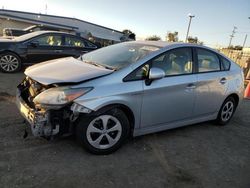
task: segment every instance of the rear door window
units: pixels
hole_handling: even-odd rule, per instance
[[[76,37],[66,36],[65,37],[65,46],[74,47],[85,47],[84,41]]]
[[[198,72],[207,72],[220,71],[220,62],[218,56],[214,53],[204,49],[199,49],[198,47],[197,51],[198,61]]]

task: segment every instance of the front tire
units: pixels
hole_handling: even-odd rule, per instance
[[[76,128],[76,137],[78,141],[90,152],[94,154],[109,154],[119,149],[128,136],[130,128],[128,119],[126,115],[122,110],[116,108],[111,110],[110,110],[98,115],[95,115],[87,117],[80,117],[77,123]]]
[[[9,73],[13,73],[19,71],[21,68],[21,60],[16,54],[9,52],[5,52],[7,53],[0,54],[0,69],[2,72]]]
[[[234,98],[232,97],[228,97],[223,103],[219,112],[217,118],[216,122],[220,125],[226,125],[231,119],[235,111],[236,107],[236,103]]]

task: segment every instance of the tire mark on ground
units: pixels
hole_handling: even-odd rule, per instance
[[[152,149],[153,152],[155,156],[159,162],[166,174],[166,175],[171,183],[177,184],[181,183],[195,185],[199,184],[199,182],[197,182],[196,178],[186,172],[182,169],[171,165],[170,161],[168,161],[159,145],[156,140],[156,134],[154,134],[152,139],[148,143]]]
[[[5,101],[13,103],[15,103],[15,96],[8,94],[10,93],[4,92],[0,92],[0,101]]]

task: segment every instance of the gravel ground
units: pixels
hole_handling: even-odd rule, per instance
[[[25,125],[15,106],[15,90],[16,86],[21,80],[24,77],[22,73],[12,74],[6,74],[0,73],[0,187],[4,188],[15,187],[102,187],[143,187],[194,188],[198,187],[211,188],[219,187],[228,188],[250,188],[250,100],[244,100],[242,104],[238,109],[234,117],[228,126],[222,127],[216,126],[212,123],[208,122],[135,138],[130,140],[119,150],[113,154],[106,156],[97,156],[89,154],[80,146],[75,141],[73,137],[63,138],[52,141],[48,141],[41,138],[34,138],[29,131],[28,137],[24,140],[23,136]]]

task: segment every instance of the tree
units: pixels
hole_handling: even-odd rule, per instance
[[[192,36],[188,37],[188,43],[198,43],[198,38],[196,37],[190,37]]]
[[[188,43],[194,43],[198,44],[203,45],[203,42],[198,40],[198,37],[194,37],[190,36],[188,38]]]
[[[129,34],[134,33],[132,31],[128,29],[125,29],[121,32],[125,34]]]
[[[243,47],[239,45],[237,45],[233,47],[235,48],[233,49],[238,50],[242,50]]]
[[[136,40],[136,37],[135,32],[134,34],[131,30],[127,29],[125,29],[121,32],[125,35],[121,38],[122,41],[135,40]]]
[[[168,32],[166,36],[166,41],[169,42],[178,42],[178,32],[174,31],[176,32]]]
[[[161,37],[160,37],[156,35],[153,35],[148,37],[144,40],[153,41],[157,41],[161,40]]]

